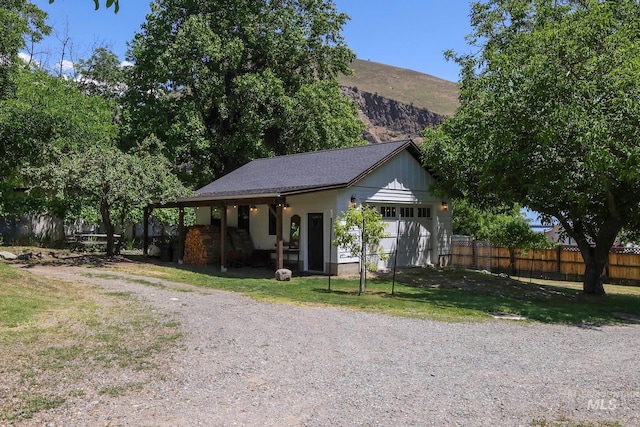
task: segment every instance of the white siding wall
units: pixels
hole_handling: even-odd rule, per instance
[[[337,191],[333,190],[303,195],[287,197],[286,202],[290,206],[283,211],[283,239],[286,243],[289,239],[291,220],[292,216],[299,215],[300,219],[299,257],[303,264],[302,268],[306,270],[308,266],[306,253],[308,242],[307,229],[308,213],[323,213],[324,243],[324,257],[325,263],[329,263],[329,236],[331,209],[335,218],[336,212],[335,203]],[[274,250],[277,236],[268,234],[269,209],[267,205],[258,205],[256,210],[250,212],[250,232],[255,248],[261,250]],[[336,259],[335,251],[332,258],[334,263]]]
[[[196,208],[196,219],[195,223],[198,225],[211,225],[211,215],[213,209],[220,209],[217,207],[212,208],[212,207],[205,206]],[[238,213],[237,206],[227,206],[227,227],[237,227],[238,223]]]
[[[433,263],[443,264],[447,264],[451,256],[452,219],[451,212],[451,204],[449,201],[448,204],[449,208],[445,211],[440,204],[434,217],[434,226],[436,230],[438,230],[436,238],[433,242],[434,250],[435,254],[439,257],[433,259]]]
[[[210,225],[211,223],[211,214],[212,208],[210,207],[199,207],[195,209],[196,214],[196,218],[195,223],[198,225]]]
[[[403,151],[357,183],[351,190],[356,194],[358,201],[394,203],[435,203],[436,199],[430,195],[428,190],[434,181],[415,158],[408,151]]]

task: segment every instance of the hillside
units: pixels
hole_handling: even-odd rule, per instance
[[[422,132],[426,127],[436,127],[445,120],[446,116],[432,112],[427,109],[404,103],[369,92],[361,91],[356,87],[350,87],[342,86],[342,93],[358,102],[360,119],[367,125],[363,137],[370,142],[381,142],[412,138],[417,144],[423,141]]]
[[[356,59],[351,66],[355,73],[350,76],[341,76],[340,81],[341,86],[357,87],[360,92],[366,92],[379,95],[402,103],[426,109],[432,112],[448,116],[453,115],[458,105],[458,90],[456,84],[430,75],[410,70],[369,61]]]

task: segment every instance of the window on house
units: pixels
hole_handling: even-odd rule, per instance
[[[421,218],[431,218],[431,209],[427,207],[420,207],[418,208],[417,209],[417,216]]]
[[[396,207],[388,206],[381,206],[380,208],[380,212],[383,218],[395,218],[396,216]]]
[[[276,217],[274,213],[276,209],[276,205],[272,204],[270,209],[269,210],[269,235],[276,235]]]
[[[400,217],[405,218],[410,218],[414,217],[414,208],[412,207],[402,207],[404,208],[400,208]]]

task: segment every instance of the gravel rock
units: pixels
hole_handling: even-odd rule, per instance
[[[259,302],[236,293],[206,290],[149,279],[165,286],[151,286],[124,280],[112,280],[83,277],[81,268],[33,267],[34,273],[89,282],[110,290],[134,292],[141,301],[181,322],[184,339],[169,352],[160,356],[158,374],[140,390],[123,397],[98,402],[74,401],[38,416],[39,425],[84,425],[225,426],[236,425],[259,426],[529,426],[533,420],[617,421],[624,425],[640,425],[640,372],[636,367],[640,356],[640,326],[581,327],[494,320],[472,323],[446,323],[386,316],[334,308],[287,305]]]
[[[19,257],[18,256],[10,252],[6,251],[0,251],[0,258],[6,260],[15,260]]]
[[[278,281],[290,281],[292,276],[292,271],[288,269],[284,268],[276,270],[275,275],[275,279]]]

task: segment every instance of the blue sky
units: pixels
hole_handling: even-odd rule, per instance
[[[459,69],[455,63],[444,61],[443,52],[449,48],[459,52],[470,51],[463,37],[470,32],[469,19],[469,4],[467,0],[335,0],[339,11],[345,12],[352,17],[343,32],[348,45],[360,58],[419,71],[452,81],[457,81]],[[124,60],[128,42],[139,29],[150,9],[148,0],[120,0],[120,10],[118,14],[102,6],[98,11],[94,11],[94,3],[90,0],[56,0],[52,5],[46,0],[32,0],[35,4],[49,14],[49,24],[54,27],[54,32],[39,49],[49,53],[40,57],[51,64],[59,61],[61,48],[60,40],[68,34],[73,43],[74,57],[89,57],[93,47],[106,45]]]

